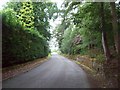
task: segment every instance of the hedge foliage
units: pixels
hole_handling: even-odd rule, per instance
[[[15,64],[27,62],[27,61],[36,59],[37,58],[41,58],[47,56],[49,52],[50,52],[49,47],[47,40],[43,35],[39,33],[37,29],[33,28],[35,27],[31,25],[31,27],[26,27],[30,25],[29,24],[34,23],[33,18],[34,20],[34,17],[30,14],[32,16],[28,17],[33,19],[30,19],[29,18],[30,22],[28,23],[26,22],[29,20],[26,18],[22,18],[27,15],[23,12],[22,15],[20,10],[20,12],[15,12],[15,10],[10,8],[7,8],[0,12],[0,13],[2,16],[2,63],[3,67],[10,66]],[[30,5],[23,3],[24,7],[26,6],[26,8],[21,8],[26,10],[27,6],[33,5],[31,3]],[[34,13],[29,10],[31,8],[28,8],[28,10],[30,13]],[[19,18],[18,15],[18,13],[19,14]],[[25,24],[27,25],[22,25]],[[22,19],[19,19],[20,18]]]

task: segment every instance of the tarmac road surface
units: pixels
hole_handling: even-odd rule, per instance
[[[3,81],[3,88],[90,88],[90,85],[87,78],[86,73],[82,70],[83,69],[79,67],[81,66],[78,66],[75,62],[71,61],[68,59],[60,55],[56,54],[52,54],[51,58],[46,62],[45,62],[37,67],[25,73],[23,73],[12,78],[7,80]]]

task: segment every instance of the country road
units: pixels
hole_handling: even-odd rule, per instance
[[[37,67],[33,69],[28,72],[21,74],[13,78],[3,81],[3,88],[90,88],[90,85],[85,72],[74,62],[73,62],[66,58],[57,54],[53,54],[50,59],[46,62],[45,62]]]

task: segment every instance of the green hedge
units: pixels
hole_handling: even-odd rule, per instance
[[[42,36],[35,30],[26,30],[20,23],[15,16],[15,14],[11,11],[13,10],[9,10],[5,11],[1,13],[2,15],[2,63],[3,67],[9,66],[15,64],[26,62],[30,60],[33,60],[37,58],[41,58],[47,56],[49,52],[47,40]]]

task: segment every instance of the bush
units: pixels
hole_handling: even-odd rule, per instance
[[[30,30],[32,29],[28,30],[27,28],[27,31],[17,19],[13,10],[9,9],[1,13],[2,15],[2,28],[3,32],[2,37],[2,63],[3,67],[9,66],[15,64],[26,62],[30,60],[33,60],[37,58],[41,58],[47,56],[49,52],[47,40],[42,36],[35,30]]]
[[[96,57],[98,63],[103,63],[105,61],[105,57],[104,54],[100,54],[96,56]]]

